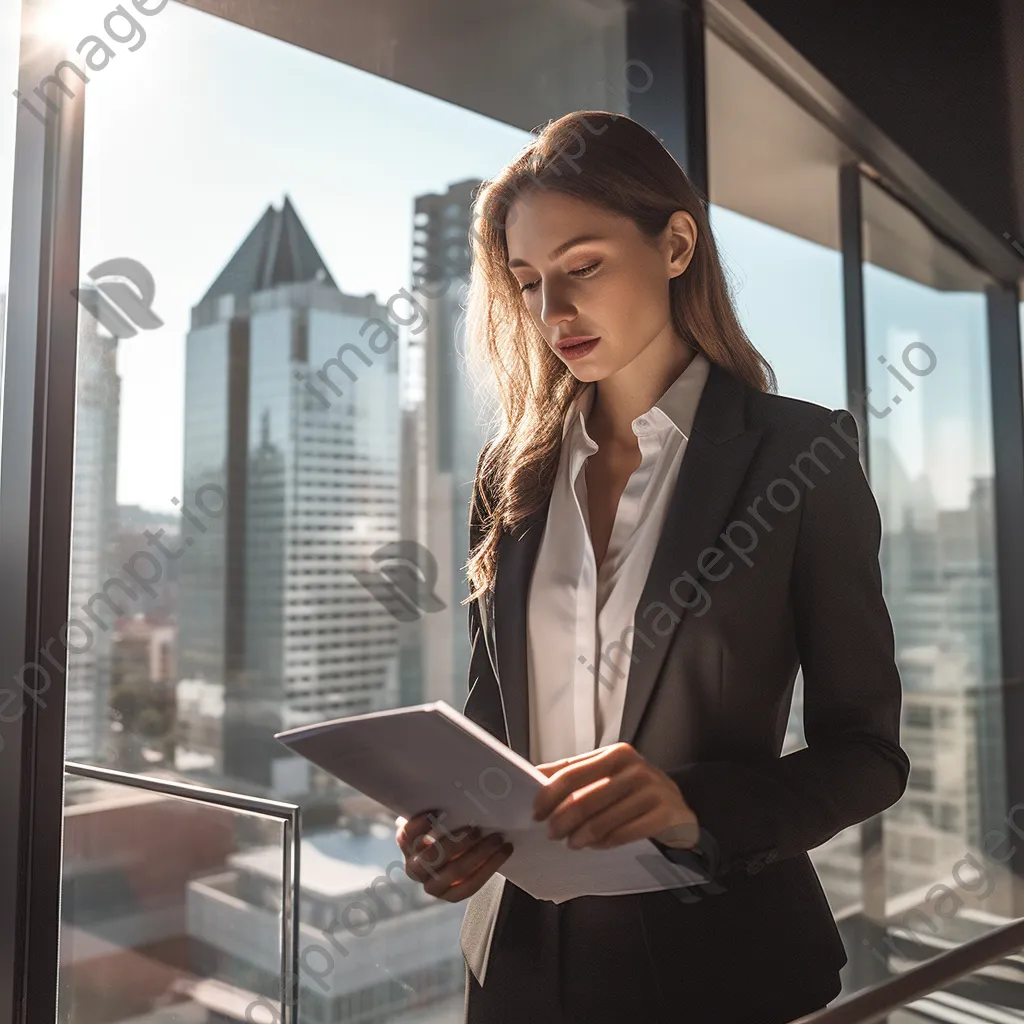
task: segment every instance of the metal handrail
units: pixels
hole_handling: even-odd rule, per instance
[[[201,785],[125,772],[72,761],[65,761],[64,769],[67,774],[115,784],[247,813],[263,815],[281,820],[284,826],[283,903],[281,958],[282,986],[282,1024],[298,1024],[299,971],[299,887],[291,882],[299,877],[299,862],[301,839],[301,808],[296,804],[221,790]]]
[[[76,776],[198,801],[225,808],[267,815],[288,820],[299,808],[295,804],[218,789],[195,783],[187,783],[179,780],[135,774],[119,770],[72,761],[65,761],[65,772]]]
[[[932,993],[948,984],[989,964],[1024,948],[1024,918],[1007,924],[928,960],[898,975],[858,992],[835,1005],[801,1017],[789,1024],[873,1024],[918,998]]]

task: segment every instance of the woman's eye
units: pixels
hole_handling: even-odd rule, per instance
[[[589,265],[570,271],[570,274],[576,276],[584,276],[597,269],[600,264],[600,260]],[[520,291],[523,293],[533,290],[536,286],[538,282],[534,281],[525,283],[520,286]]]

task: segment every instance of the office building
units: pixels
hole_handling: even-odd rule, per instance
[[[341,1024],[356,1018],[370,1024],[396,1021],[428,1023],[423,1011],[436,1013],[441,1004],[451,1015],[460,1010],[463,969],[460,955],[453,955],[463,914],[457,905],[432,899],[403,873],[392,829],[381,823],[367,823],[323,832],[303,842],[300,857],[304,865],[300,898],[300,942],[307,969],[299,975],[304,1019]],[[282,882],[280,848],[270,845],[228,856],[224,870],[197,878],[188,886],[189,933],[210,960],[200,975],[214,978],[235,990],[237,1019],[258,1019],[274,1005],[271,997],[280,966],[277,915]]]
[[[423,635],[423,700],[441,699],[461,708],[468,691],[469,645],[465,607],[460,604],[467,594],[465,572],[468,512],[478,454],[486,438],[484,414],[467,373],[463,308],[469,276],[470,258],[469,242],[472,193],[482,183],[471,179],[454,184],[442,193],[417,196],[412,271],[417,297],[426,310],[426,329],[413,341],[421,348],[424,382],[420,426],[422,437],[418,477],[421,537],[438,568],[438,591],[448,607],[431,616]]]
[[[280,208],[269,207],[193,310],[186,347],[182,544],[192,549],[181,557],[179,660],[180,677],[224,686],[223,769],[225,776],[266,794],[300,796],[308,790],[308,766],[281,746],[272,735],[290,727],[394,705],[399,691],[394,619],[384,604],[370,599],[354,574],[373,565],[371,554],[396,538],[398,502],[398,347],[384,306],[372,295],[350,296],[339,290],[287,197]]]
[[[75,423],[75,458],[68,624],[67,745],[68,758],[109,760],[108,700],[111,680],[112,640],[117,619],[123,611],[134,612],[131,593],[106,583],[119,572],[116,556],[117,511],[116,498],[119,427],[120,381],[116,367],[118,341],[83,307],[80,320]]]

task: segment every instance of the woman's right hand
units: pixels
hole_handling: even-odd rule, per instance
[[[428,894],[450,902],[458,902],[472,896],[504,863],[513,851],[512,843],[504,843],[501,833],[492,833],[482,838],[480,828],[465,826],[449,829],[442,823],[433,828],[427,815],[434,812],[427,810],[407,820],[403,817],[396,818],[396,840],[405,858],[405,874],[420,883]]]

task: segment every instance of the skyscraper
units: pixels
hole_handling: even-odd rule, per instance
[[[273,739],[273,733],[292,726],[392,706],[398,698],[397,622],[352,575],[371,566],[370,554],[397,537],[399,410],[397,330],[374,295],[353,296],[339,290],[287,197],[279,210],[271,204],[193,311],[187,340],[179,664],[181,677],[224,684],[223,771],[231,784],[275,795],[301,796],[308,787],[308,765]]]
[[[118,613],[116,602],[125,602],[122,593],[103,589],[115,573],[114,556],[117,526],[116,492],[120,394],[120,381],[116,367],[117,341],[87,310],[85,299],[80,313],[77,366],[77,399],[71,547],[72,568],[69,589],[68,667],[66,707],[66,756],[70,759],[104,759],[107,739],[107,712],[110,681],[111,638]],[[85,285],[81,291],[83,297],[93,286]]]
[[[480,180],[470,179],[452,184],[444,193],[420,195],[415,202],[415,236],[413,276],[420,299],[427,311],[427,328],[420,338],[425,386],[421,420],[422,439],[419,487],[421,542],[431,551],[438,565],[438,591],[448,608],[430,617],[430,629],[423,632],[425,700],[442,699],[461,709],[467,693],[469,650],[466,608],[459,603],[468,595],[464,567],[467,554],[469,506],[478,455],[487,437],[483,402],[472,391],[465,364],[466,343],[463,311],[470,270],[469,238],[472,196]]]

